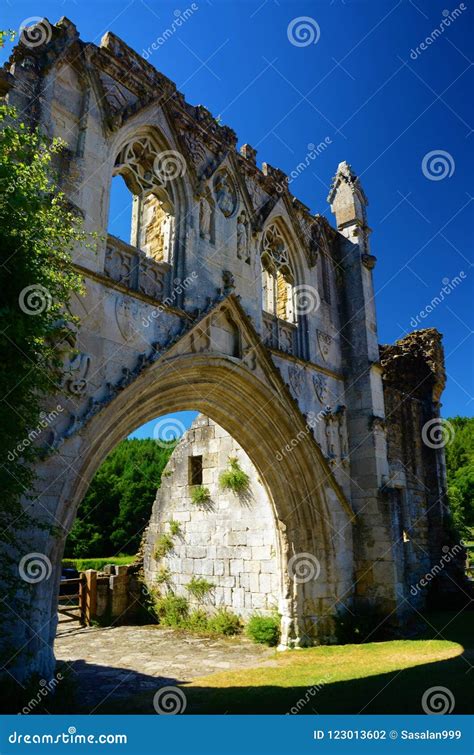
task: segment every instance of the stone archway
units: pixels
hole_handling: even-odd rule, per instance
[[[80,432],[64,442],[59,453],[43,465],[40,471],[42,488],[60,491],[49,499],[50,516],[62,533],[48,536],[41,530],[29,533],[27,551],[44,553],[52,564],[51,578],[34,585],[29,594],[29,607],[17,629],[23,634],[24,647],[17,657],[17,674],[27,665],[28,672],[35,671],[47,677],[54,667],[53,645],[56,628],[56,607],[62,554],[66,535],[72,525],[78,507],[96,470],[115,445],[136,427],[156,416],[182,410],[197,410],[213,419],[235,438],[251,459],[263,480],[273,506],[278,529],[282,580],[281,591],[282,639],[285,644],[308,644],[313,638],[328,639],[331,632],[331,617],[339,600],[350,590],[352,575],[350,512],[335,502],[319,450],[311,434],[305,430],[301,416],[279,385],[254,374],[238,359],[221,354],[185,354],[168,357],[149,366],[124,390],[88,422]],[[317,567],[311,580],[300,579],[297,571],[288,570],[288,562],[295,557]],[[297,455],[282,455],[281,451],[293,440],[301,424]],[[58,467],[64,463],[67,469],[58,480]]]

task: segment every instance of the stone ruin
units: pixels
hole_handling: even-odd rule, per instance
[[[188,103],[175,84],[112,33],[106,33],[98,45],[82,40],[74,24],[64,17],[55,26],[43,19],[34,43],[22,37],[0,75],[0,95],[17,110],[19,119],[66,143],[56,166],[69,205],[100,238],[96,252],[82,246],[74,251],[74,264],[84,279],[85,295],[72,297],[71,310],[81,320],[74,337],[65,344],[63,383],[53,405],[62,405],[42,440],[50,453],[38,467],[31,512],[42,525],[22,533],[16,561],[39,553],[49,566],[47,580],[19,584],[22,616],[8,600],[4,603],[2,637],[8,671],[21,679],[35,671],[47,679],[53,671],[57,597],[64,544],[78,507],[97,468],[117,443],[145,421],[180,410],[196,410],[209,419],[193,428],[195,449],[203,443],[203,475],[212,487],[222,445],[235,445],[243,465],[251,465],[254,507],[218,497],[214,513],[189,509],[185,458],[172,460],[173,477],[164,482],[149,530],[156,537],[168,506],[183,523],[185,540],[173,556],[175,580],[182,588],[189,575],[211,569],[218,582],[214,598],[244,612],[277,604],[284,646],[332,641],[335,615],[349,606],[355,612],[368,603],[391,615],[402,626],[413,609],[422,610],[429,591],[410,589],[438,560],[449,544],[443,446],[427,439],[427,428],[438,423],[444,375],[441,337],[435,330],[416,331],[392,346],[379,347],[373,281],[376,259],[371,250],[366,197],[358,177],[345,161],[338,165],[328,199],[335,223],[313,213],[291,193],[286,174],[266,163],[257,164],[256,151],[247,143],[238,150],[235,131],[217,122],[205,107]],[[129,242],[107,233],[112,180],[124,180],[134,200]],[[173,505],[169,499],[171,479],[181,492]],[[150,581],[156,572],[149,551],[145,563]],[[210,521],[219,529],[219,543],[211,538]],[[205,454],[218,454],[218,460],[204,467]]]

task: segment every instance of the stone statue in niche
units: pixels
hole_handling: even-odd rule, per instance
[[[239,214],[237,221],[237,255],[238,259],[244,259],[248,263],[250,262],[249,249],[249,239],[247,218],[244,212]]]
[[[215,177],[214,184],[214,189],[216,197],[216,202],[219,208],[225,217],[230,217],[233,213],[236,206],[237,198],[235,190],[228,175],[222,172]]]
[[[203,197],[200,203],[200,237],[208,241],[212,240],[211,239],[212,215],[211,207],[207,199]]]

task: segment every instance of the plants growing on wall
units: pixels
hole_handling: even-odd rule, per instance
[[[159,559],[164,557],[166,555],[172,550],[174,546],[173,540],[168,533],[164,533],[160,535],[155,544],[154,555],[155,559]]]
[[[210,500],[210,492],[208,488],[204,486],[200,485],[196,485],[191,488],[191,499],[192,503],[197,505],[201,504],[206,503]]]
[[[242,469],[237,458],[235,457],[229,457],[228,464],[228,469],[222,472],[219,478],[219,484],[222,489],[231,491],[238,494],[244,493],[248,491],[250,483],[249,475]]]
[[[173,537],[178,536],[182,534],[180,522],[172,519],[168,521],[169,529],[170,529],[170,533]]]
[[[197,577],[193,576],[186,586],[186,588],[190,595],[199,601],[203,600],[211,591],[213,589],[214,585],[203,577]]]

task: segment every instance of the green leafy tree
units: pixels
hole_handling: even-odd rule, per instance
[[[0,371],[0,460],[0,484],[2,492],[2,509],[0,515],[0,529],[9,544],[14,544],[14,536],[7,526],[13,521],[17,530],[21,519],[26,523],[26,516],[20,504],[21,496],[31,490],[34,480],[33,465],[41,452],[38,443],[31,440],[31,433],[41,426],[41,413],[46,398],[57,392],[61,370],[65,338],[71,338],[70,324],[74,321],[67,310],[71,294],[82,290],[82,282],[73,265],[71,253],[77,244],[91,246],[78,218],[71,210],[58,187],[52,166],[63,148],[60,141],[50,139],[19,121],[13,108],[2,105],[0,111],[0,344],[2,356]],[[9,33],[4,32],[0,37],[0,47]]]
[[[111,453],[99,468],[80,507],[78,516],[68,539],[66,547],[66,556],[73,558],[111,556],[119,553],[134,554],[138,549],[144,528],[148,523],[157,489],[161,482],[161,475],[175,445],[171,443],[165,447],[151,439],[132,439],[122,441]]]
[[[474,418],[460,417],[455,417],[448,420],[455,430],[452,441],[445,447],[447,473],[448,493],[454,524],[460,534],[469,537],[474,529]]]

